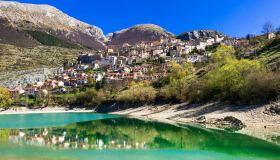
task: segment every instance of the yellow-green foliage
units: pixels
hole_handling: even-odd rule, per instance
[[[168,101],[185,101],[187,97],[186,96],[187,89],[189,84],[186,78],[181,78],[183,79],[174,80],[176,79],[171,80],[169,85],[166,85],[168,86],[162,88],[159,93],[159,96],[164,99]]]
[[[185,61],[181,64],[179,64],[173,61],[174,62],[171,62],[169,70],[170,74],[169,80],[169,84],[161,89],[159,93],[160,98],[162,98],[169,101],[185,101],[187,97],[187,90],[191,80],[194,79],[193,70],[194,70],[192,64]]]
[[[84,106],[89,107],[95,107],[102,104],[105,101],[109,99],[109,94],[106,92],[102,90],[96,91],[98,90],[92,89],[88,89],[87,91],[79,94],[76,99],[74,103],[76,105]]]
[[[279,73],[274,73],[267,70],[264,64],[259,61],[255,60],[249,60],[245,59],[237,60],[233,55],[234,50],[230,47],[222,45],[223,46],[218,47],[217,51],[213,54],[211,58],[215,64],[214,67],[205,77],[198,79],[191,84],[188,90],[188,94],[191,101],[199,102],[203,101],[216,100],[228,101],[236,103],[258,103],[267,101],[275,98],[279,95],[280,89],[280,77]]]
[[[9,106],[12,102],[12,100],[11,100],[9,91],[5,88],[0,88],[0,108],[4,108],[9,107]]]
[[[225,45],[220,45],[216,50],[211,56],[211,58],[212,62],[217,63],[223,63],[221,64],[225,63],[230,60],[235,59],[234,55],[235,51],[233,47]]]
[[[232,59],[234,60],[229,60],[225,65],[210,72],[207,76],[206,84],[209,90],[211,90],[215,95],[215,92],[219,92],[220,96],[225,99],[230,99],[234,100],[238,95],[239,93],[249,82],[246,81],[246,77],[252,73],[259,74],[264,72],[264,68],[262,64],[260,63],[261,62],[242,59],[243,60],[238,60]]]
[[[118,95],[116,99],[121,102],[128,103],[137,103],[135,102],[142,103],[149,103],[154,101],[157,93],[155,89],[147,84],[143,83],[138,83],[136,84],[132,84],[128,89],[123,91]]]
[[[192,64],[185,61],[184,60],[182,64],[178,64],[177,62],[173,61],[172,61],[169,66],[169,70],[171,78],[176,79],[180,79],[185,77],[192,73],[193,69],[193,65]]]

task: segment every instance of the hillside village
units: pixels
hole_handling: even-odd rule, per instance
[[[71,88],[82,87],[88,84],[88,79],[93,79],[97,83],[102,81],[106,81],[106,83],[113,83],[113,81],[124,81],[128,82],[135,81],[152,81],[168,75],[168,62],[175,61],[180,64],[184,61],[192,63],[202,63],[207,62],[211,53],[206,50],[207,48],[224,42],[225,37],[216,36],[208,39],[196,41],[183,41],[174,38],[170,39],[166,39],[162,38],[158,41],[145,41],[132,45],[126,43],[122,45],[108,45],[106,50],[101,50],[96,53],[84,53],[80,55],[75,63],[65,62],[60,70],[60,72],[43,82],[39,81],[37,83],[24,86],[20,85],[9,89],[11,97],[15,99],[20,98],[20,95],[30,96],[34,96],[41,91],[57,93],[67,93],[67,88]]]
[[[156,41],[144,41],[134,44],[127,43],[120,45],[107,45],[105,50],[101,50],[81,53],[74,63],[66,61],[62,64],[63,67],[57,69],[55,74],[48,77],[45,80],[39,79],[35,83],[26,85],[20,83],[14,87],[8,88],[11,98],[16,102],[20,102],[19,105],[27,105],[25,98],[28,98],[31,102],[35,101],[36,97],[43,95],[46,96],[50,95],[63,96],[63,95],[68,96],[80,90],[84,91],[88,88],[95,86],[100,88],[104,87],[104,84],[108,84],[112,86],[117,85],[124,87],[128,85],[132,82],[143,82],[149,84],[169,75],[169,66],[170,62],[175,62],[179,64],[186,62],[192,63],[194,65],[203,65],[207,64],[212,53],[216,47],[222,44],[238,49],[245,46],[251,46],[251,42],[249,38],[228,38],[230,37],[216,35],[215,37],[211,37],[185,41],[180,39],[172,38],[166,38],[162,37]],[[254,49],[250,49],[243,52],[243,57],[249,57],[258,51]],[[265,36],[267,37],[259,36],[263,39],[272,40],[276,38],[276,33],[270,33]]]
[[[46,94],[67,94],[75,88],[79,88],[87,86],[90,83],[102,83],[103,80],[107,83],[122,82],[129,83],[127,82],[138,81],[150,82],[168,75],[168,66],[169,62],[174,61],[180,64],[184,61],[195,64],[207,62],[211,53],[206,49],[223,44],[230,45],[236,48],[241,45],[247,44],[250,42],[245,39],[235,39],[217,36],[215,37],[202,40],[190,41],[183,41],[175,38],[167,39],[162,38],[158,41],[141,42],[133,45],[126,43],[122,45],[108,45],[106,50],[101,50],[96,53],[84,53],[80,55],[75,63],[65,62],[59,72],[48,79],[44,81],[38,81],[37,83],[24,86],[20,84],[17,87],[9,88],[10,94],[13,99],[18,99],[22,96],[36,96],[37,94],[42,92]],[[268,38],[274,38],[274,36],[270,34]]]

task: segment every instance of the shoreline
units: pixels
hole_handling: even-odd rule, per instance
[[[244,134],[275,143],[280,144],[279,142],[275,142],[274,138],[280,137],[280,115],[265,114],[266,109],[273,105],[280,106],[280,101],[278,101],[273,103],[261,105],[247,106],[240,106],[226,105],[218,103],[212,103],[191,105],[186,103],[178,104],[173,105],[169,104],[157,106],[150,106],[148,105],[140,107],[116,111],[109,112],[106,114],[114,114],[147,121],[153,121],[171,124],[174,125],[195,124],[200,125],[206,128],[215,129],[224,129],[214,124],[215,120],[227,117],[228,116],[232,116],[242,121],[246,126],[234,132]],[[35,109],[28,109],[25,107],[13,107],[7,110],[0,110],[0,115],[23,114],[50,113],[99,113],[94,110],[90,110],[78,108],[70,109],[65,106],[57,106],[55,107],[50,107]],[[201,123],[197,119],[202,116],[205,117],[205,122]]]
[[[181,103],[183,104],[166,105],[154,106],[145,106],[123,110],[110,112],[108,113],[137,117],[141,117],[147,119],[173,122],[182,123],[193,123],[210,124],[214,124],[215,120],[224,118],[230,116],[232,116],[242,121],[247,127],[251,127],[262,126],[265,128],[269,128],[271,126],[275,126],[280,128],[280,115],[267,114],[265,113],[266,109],[273,105],[271,104],[245,106],[226,105],[218,103],[194,104]],[[201,117],[205,117],[205,122],[201,123],[198,119]],[[274,103],[280,107],[280,101]]]
[[[179,104],[169,104],[153,106],[154,105],[146,105],[139,107],[135,108],[123,109],[116,111],[110,111],[106,114],[114,114],[126,116],[139,118],[149,120],[155,120],[163,122],[176,123],[190,123],[209,124],[213,124],[214,120],[222,118],[229,116],[232,116],[244,122],[247,127],[258,126],[262,126],[266,128],[270,126],[276,126],[280,128],[280,115],[265,114],[266,109],[270,107],[272,103],[268,104],[260,105],[243,106],[227,105],[218,103],[194,104],[183,103]],[[69,109],[69,106],[55,106],[53,107],[48,107],[42,108],[30,109],[26,107],[12,107],[6,110],[0,110],[0,115],[15,114],[21,114],[44,113],[56,113],[79,112],[98,113],[95,109],[77,108]],[[201,117],[205,117],[205,122],[202,123],[196,119]],[[280,106],[280,100],[273,103],[274,105]]]
[[[273,103],[261,105],[247,106],[240,106],[226,105],[218,103],[210,103],[198,105],[192,105],[184,103],[182,104],[169,105],[155,106],[145,106],[133,109],[121,110],[123,111],[110,112],[111,114],[115,114],[127,116],[144,120],[155,121],[172,124],[195,124],[200,125],[206,128],[212,129],[216,129],[225,130],[212,122],[216,121],[215,120],[227,117],[228,116],[232,116],[242,121],[246,126],[234,132],[238,133],[243,134],[265,140],[270,142],[276,144],[280,145],[280,142],[276,141],[277,137],[280,137],[280,115],[265,114],[266,109],[275,104],[278,106],[280,105],[280,101],[278,101]],[[197,119],[203,115],[206,119],[204,123],[200,123]]]
[[[7,110],[0,111],[0,116],[3,115],[23,114],[28,114],[51,113],[89,113],[96,112],[93,110],[82,109],[78,108],[70,109],[66,107],[62,107],[62,106],[60,107],[50,107],[34,109],[29,109],[25,107],[13,107]]]

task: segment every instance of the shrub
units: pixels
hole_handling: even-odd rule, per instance
[[[9,90],[5,88],[0,88],[0,108],[6,108],[10,106],[12,102],[12,99],[11,101]]]
[[[172,61],[169,66],[169,73],[171,78],[176,79],[180,79],[185,77],[191,74],[192,74],[192,73],[194,69],[192,64],[185,61],[181,62],[183,63],[181,64],[176,63],[178,62]]]
[[[235,51],[233,47],[225,45],[221,45],[219,46],[218,46],[216,50],[211,56],[211,61],[215,63],[219,63],[223,64],[230,60],[235,59],[234,52],[235,54]]]
[[[252,73],[245,77],[246,84],[244,88],[239,93],[243,103],[261,103],[266,102],[270,100],[276,99],[279,94],[280,96],[280,75],[279,73],[267,72],[264,72],[260,73]]]
[[[188,87],[190,83],[190,81],[194,79],[195,77],[193,73],[193,67],[191,63],[188,63],[184,61],[181,65],[173,61],[170,65],[169,72],[170,75],[167,80],[165,78],[163,79],[158,80],[157,83],[153,83],[155,87],[161,88],[159,93],[158,94],[158,99],[164,100],[168,102],[183,102],[187,100]]]
[[[232,103],[258,103],[268,101],[275,98],[279,95],[279,87],[280,83],[279,79],[279,74],[268,72],[265,68],[260,62],[251,60],[238,60],[234,59],[229,61],[225,64],[209,72],[204,79],[192,84],[189,90],[191,91],[190,95],[190,100],[194,102],[199,102],[204,101],[215,100],[228,101]]]
[[[155,88],[161,88],[169,84],[170,84],[170,77],[169,76],[167,77],[163,77],[158,79],[152,83],[152,86]]]
[[[137,103],[151,103],[155,101],[156,95],[157,94],[156,90],[152,87],[148,85],[143,83],[139,83],[131,86],[126,90],[122,91],[116,98],[117,101],[124,103],[132,104]]]
[[[102,90],[96,91],[98,90],[93,89],[89,89],[85,91],[87,92],[80,93],[76,98],[73,103],[74,103],[74,105],[82,106],[87,107],[95,107],[100,105],[104,102],[109,99],[109,94],[106,92]]]
[[[245,60],[231,60],[231,61],[221,67],[214,70],[210,72],[207,76],[207,82],[206,82],[213,95],[215,95],[220,94],[220,98],[226,100],[234,100],[239,97],[238,96],[239,91],[244,87],[245,87],[246,83],[245,77],[250,74],[254,72],[262,72],[263,70],[262,66],[259,62],[255,61]]]
[[[176,79],[172,79],[169,85],[166,86],[161,89],[158,95],[158,99],[161,99],[168,102],[183,102],[187,100],[187,93],[188,83],[185,77],[181,79],[177,80]]]

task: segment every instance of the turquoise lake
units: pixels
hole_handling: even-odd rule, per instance
[[[11,160],[110,160],[280,160],[280,146],[273,143],[252,137],[228,131],[209,129],[194,125],[173,125],[156,122],[145,121],[113,115],[86,113],[58,113],[56,114],[30,114],[8,115],[0,115],[0,159]]]

